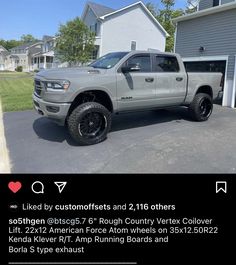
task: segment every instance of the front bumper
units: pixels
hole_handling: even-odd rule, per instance
[[[65,123],[68,112],[71,105],[71,103],[57,103],[47,102],[33,94],[33,100],[34,106],[36,110],[39,114],[44,116],[52,120],[58,124],[63,126]]]

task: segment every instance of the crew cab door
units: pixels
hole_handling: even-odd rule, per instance
[[[129,58],[119,69],[117,73],[117,94],[118,110],[127,110],[143,108],[147,108],[155,105],[156,89],[156,74],[152,72],[152,64],[151,55],[147,53],[142,54],[136,54]],[[124,71],[122,70],[126,68],[131,70]]]
[[[165,106],[180,105],[184,100],[186,95],[187,83],[187,76],[186,72],[182,70],[175,55],[171,55],[159,54],[153,54],[153,70],[156,74],[156,88],[157,106]]]

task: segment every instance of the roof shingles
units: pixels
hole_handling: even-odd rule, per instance
[[[114,12],[115,10],[109,7],[105,6],[92,2],[88,1],[90,2],[87,3],[90,8],[91,8],[94,13],[98,18],[107,14]]]

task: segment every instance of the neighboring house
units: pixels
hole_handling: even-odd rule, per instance
[[[31,69],[31,64],[32,58],[34,55],[34,54],[39,52],[42,48],[42,43],[43,42],[39,41],[35,43],[28,43],[15,47],[10,50],[10,58],[13,61],[11,66],[9,70],[10,70],[14,71],[18,66],[22,66],[23,67],[23,71],[30,71]]]
[[[11,53],[6,49],[2,46],[0,46],[0,71],[14,71],[15,69],[15,58],[11,56]]]
[[[188,71],[221,71],[224,75],[224,81],[223,106],[236,107],[235,99],[236,91],[236,0],[200,0],[197,12],[174,19],[173,22],[177,24],[175,47],[175,52],[179,53],[182,56]]]
[[[60,66],[60,64],[55,57],[54,51],[55,45],[55,41],[56,37],[48,36],[44,35],[42,40],[35,43],[27,43],[23,45],[12,48],[10,54],[10,58],[12,61],[11,65],[8,70],[10,70],[14,71],[17,66],[21,66],[23,67],[23,71],[32,71],[42,69],[46,69],[55,68],[59,66]]]
[[[50,36],[45,35],[44,37],[43,35],[42,45],[41,49],[36,53],[34,53],[31,59],[31,66],[30,70],[41,69],[47,69],[54,68],[58,67],[59,63],[56,59],[55,56],[54,52],[55,44],[56,37]]]
[[[9,54],[9,52],[4,47],[0,45],[0,71],[6,70],[7,66],[7,59],[8,61],[7,57]]]
[[[166,38],[169,35],[141,1],[117,10],[92,2],[87,2],[82,15],[82,20],[96,35],[96,50],[93,56],[95,58],[102,56],[107,53],[117,51],[143,50],[152,49],[163,51],[165,50]]]
[[[115,51],[145,50],[149,49],[153,49],[161,51],[165,51],[166,37],[169,35],[141,1],[117,10],[92,2],[87,2],[82,15],[82,21],[88,26],[91,31],[95,32],[96,36],[95,46],[96,48],[92,57],[95,59],[107,53]],[[11,49],[11,53],[9,57],[11,63],[8,70],[14,71],[17,66],[22,66],[24,71],[32,71],[40,69],[46,69],[67,66],[67,63],[62,63],[58,60],[54,50],[56,43],[56,37],[48,36],[44,36],[42,40],[36,43],[25,44]]]

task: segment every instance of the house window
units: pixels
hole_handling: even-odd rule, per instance
[[[220,2],[220,0],[213,0],[213,8],[215,6],[219,6]]]
[[[99,46],[95,46],[95,49],[93,50],[91,58],[92,60],[96,60],[98,57]]]
[[[172,56],[156,56],[154,64],[155,70],[157,72],[179,72],[180,68],[176,57]]]
[[[46,62],[49,63],[53,63],[53,57],[49,56],[46,57]]]
[[[134,50],[136,50],[136,41],[131,41],[131,48],[132,52]]]
[[[133,56],[132,58],[128,59],[128,60],[126,64],[128,65],[126,66],[138,65],[140,67],[140,71],[138,72],[151,72],[151,59],[149,54],[145,55],[141,55]]]
[[[97,23],[95,23],[95,33],[97,37]]]
[[[98,29],[98,26],[96,22],[94,25],[90,25],[90,31],[94,32],[96,35],[97,36],[98,31],[97,33]]]

